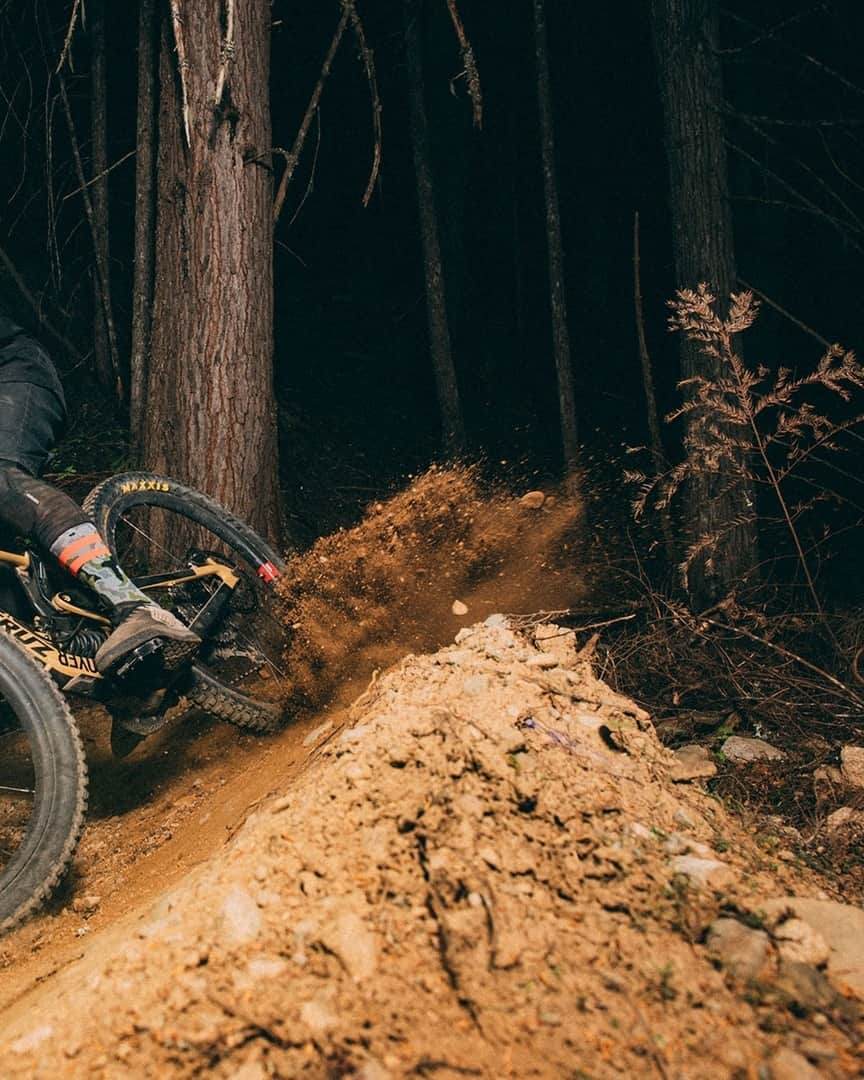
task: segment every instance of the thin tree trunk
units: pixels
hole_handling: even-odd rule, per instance
[[[405,32],[405,57],[407,70],[411,136],[416,180],[421,238],[423,253],[429,341],[442,427],[442,445],[447,454],[458,454],[465,446],[465,429],[454,363],[452,357],[444,281],[442,269],[434,186],[431,169],[420,34],[418,25],[423,5],[413,0],[404,0]]]
[[[652,31],[663,107],[676,287],[693,287],[705,281],[724,304],[737,284],[725,146],[721,116],[723,101],[721,73],[717,51],[720,24],[716,0],[651,0]],[[692,567],[687,583],[691,603],[697,611],[726,596],[757,563],[753,495],[743,481],[733,485],[731,478],[695,474],[689,484],[688,519],[691,542],[707,536],[724,536],[709,564],[705,559]],[[719,361],[704,354],[681,334],[681,378],[719,376]],[[750,521],[729,529],[731,522]]]
[[[560,419],[565,467],[569,486],[575,484],[575,474],[578,458],[578,435],[567,316],[564,263],[555,162],[554,130],[545,13],[545,0],[533,0],[537,85],[546,222],[546,229],[554,360],[557,377]]]
[[[129,390],[130,408],[130,428],[133,459],[139,462],[142,448],[145,400],[150,343],[155,243],[155,109],[157,90],[155,63],[156,37],[155,0],[140,0],[138,35],[138,79],[136,141],[135,212],[134,257]]]
[[[119,352],[114,331],[110,273],[107,120],[107,104],[108,96],[106,71],[105,0],[92,0],[88,6],[91,65],[91,165],[92,235],[96,271],[93,276],[94,320],[94,351],[97,373],[104,386],[113,387],[119,404],[123,398],[122,378],[119,372]]]
[[[91,65],[91,171],[93,178],[91,185],[94,224],[93,229],[93,241],[97,262],[104,266],[109,266],[109,229],[108,178],[105,174],[108,166],[107,137],[107,90],[105,44],[105,0],[92,0],[88,6]],[[92,283],[94,304],[93,315],[94,356],[99,379],[106,386],[112,384],[112,370],[102,292],[98,275],[94,274]],[[106,282],[106,298],[110,305],[110,285]]]
[[[228,80],[219,105],[214,101],[220,66],[222,2],[213,0],[173,4],[182,20],[189,143],[187,147],[174,44],[168,19],[163,15],[160,66],[157,232],[153,319],[144,434],[145,463],[209,492],[273,540],[278,537],[278,480],[272,340],[273,298],[272,237],[273,197],[269,95],[270,0],[232,0],[235,47]]]
[[[641,269],[639,215],[637,210],[634,214],[633,245],[634,302],[636,328],[642,372],[643,388],[645,396],[649,434],[655,469],[658,473],[664,469],[665,458],[655,392],[651,361],[646,340],[641,287]]]
[[[655,474],[660,475],[666,468],[666,458],[664,453],[661,430],[657,407],[651,359],[646,339],[641,286],[641,271],[639,214],[637,210],[634,214],[633,239],[634,310],[645,398],[649,432]],[[676,554],[668,508],[664,505],[659,511],[661,529],[666,557],[670,566],[674,565]]]
[[[118,352],[110,294],[109,265],[105,257],[104,246],[100,246],[98,238],[99,227],[97,222],[90,190],[91,182],[86,177],[66,86],[65,78],[61,70],[57,75],[60,98],[71,146],[76,175],[94,250],[95,279],[100,293],[100,304],[104,319],[108,342],[108,353],[111,359],[111,370],[109,374],[102,373],[108,387],[113,389],[118,404],[123,401],[123,389],[117,362]]]

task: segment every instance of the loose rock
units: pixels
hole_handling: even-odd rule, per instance
[[[773,1055],[769,1062],[770,1076],[771,1080],[820,1080],[822,1074],[810,1064],[804,1056],[789,1048],[782,1048]]]
[[[826,828],[830,831],[836,831],[844,829],[864,826],[864,811],[845,806],[829,814],[825,823]]]
[[[368,978],[374,974],[378,965],[378,945],[375,937],[370,931],[366,924],[355,912],[347,911],[337,916],[333,922],[324,926],[320,933],[320,940],[341,962],[350,976],[357,981]]]
[[[817,967],[827,964],[830,953],[828,946],[823,937],[808,923],[800,919],[791,918],[774,928],[774,937],[778,944],[780,955],[786,959],[808,964]]]
[[[87,916],[91,915],[97,910],[101,903],[101,897],[97,895],[88,895],[75,898],[72,903],[72,910],[78,914]]]
[[[828,975],[839,989],[852,992],[864,1000],[864,910],[834,901],[791,897],[785,897],[762,902],[761,909],[769,915],[782,916],[789,913],[804,921],[825,940],[829,950]]]
[[[670,771],[670,778],[675,782],[686,782],[696,779],[713,777],[717,772],[717,767],[712,755],[706,747],[696,744],[690,744],[675,751],[676,760]]]
[[[746,980],[760,979],[769,973],[770,941],[768,934],[761,930],[752,929],[732,918],[722,918],[715,921],[710,928],[706,943],[709,950],[717,954],[723,965],[737,977]]]
[[[226,943],[237,946],[253,941],[261,931],[263,919],[257,904],[248,892],[239,887],[234,887],[228,893],[223,904],[222,911],[223,931]]]
[[[724,756],[730,761],[737,763],[748,763],[758,761],[778,761],[787,758],[785,753],[761,739],[738,736],[730,736],[723,743],[721,749]]]
[[[673,858],[670,863],[674,872],[684,875],[693,883],[702,886],[706,886],[716,889],[722,889],[734,880],[734,875],[728,865],[719,860],[702,858],[689,855],[680,855]]]
[[[844,780],[849,786],[860,790],[864,788],[864,747],[846,746],[841,749],[841,772]]]

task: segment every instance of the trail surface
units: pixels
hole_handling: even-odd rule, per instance
[[[327,539],[296,563],[285,596],[297,690],[311,711],[275,740],[252,739],[220,728],[177,729],[143,745],[123,766],[107,761],[99,715],[84,717],[94,771],[95,811],[72,882],[52,910],[3,942],[0,1076],[13,1078],[268,1077],[528,1077],[837,1078],[861,1075],[864,970],[853,963],[861,911],[827,901],[820,882],[766,836],[748,833],[658,742],[647,714],[597,679],[583,638],[536,618],[471,613],[500,592],[509,610],[536,611],[547,586],[566,607],[585,595],[585,582],[568,572],[578,507],[482,503],[469,475],[437,473],[378,510],[358,529]],[[351,590],[326,587],[351,577]],[[454,501],[440,514],[444,491]]]

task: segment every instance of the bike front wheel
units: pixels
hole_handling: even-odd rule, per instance
[[[42,904],[57,885],[72,860],[84,822],[88,786],[86,766],[80,737],[70,710],[48,674],[14,641],[0,632],[0,935],[15,926]]]
[[[285,566],[280,557],[257,533],[209,497],[173,479],[139,471],[111,477],[92,490],[83,504],[120,565],[134,580],[177,577],[209,555],[229,565],[239,579],[213,628],[205,637],[185,692],[190,701],[216,717],[255,731],[272,731],[280,724],[291,688],[283,663],[285,632],[276,612],[275,582]],[[152,588],[150,595],[189,624],[216,599],[219,577],[202,577],[174,586]]]

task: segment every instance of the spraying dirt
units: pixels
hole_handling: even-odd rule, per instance
[[[591,581],[586,559],[589,543],[582,501],[534,492],[515,499],[511,493],[484,491],[476,467],[431,468],[390,501],[372,505],[360,526],[320,539],[311,550],[290,560],[281,591],[286,604],[285,621],[292,634],[288,663],[299,701],[319,706],[348,675],[392,663],[407,651],[427,651],[450,640],[460,627],[497,612],[565,611],[584,603],[597,583]]]
[[[136,755],[139,770],[152,770],[179,742],[182,766],[163,770],[152,804],[128,795],[124,809],[93,825],[82,867],[65,911],[40,918],[6,942],[0,1076],[157,1077],[707,1077],[859,1076],[864,976],[831,921],[818,928],[791,916],[790,903],[808,904],[811,924],[828,903],[820,882],[723,812],[657,741],[647,714],[600,682],[573,633],[534,617],[508,618],[477,608],[560,609],[586,598],[586,584],[570,568],[582,526],[578,506],[482,499],[472,473],[434,471],[392,503],[373,509],[368,522],[322,542],[294,563],[284,601],[293,628],[289,659],[299,692],[310,704],[341,685],[343,695],[272,742],[241,739],[214,729],[187,743],[181,731]],[[404,657],[357,697],[344,676],[382,666],[393,649]],[[452,642],[430,656],[403,652]],[[135,849],[146,834],[160,838],[155,848]],[[40,941],[39,969],[26,951]]]

